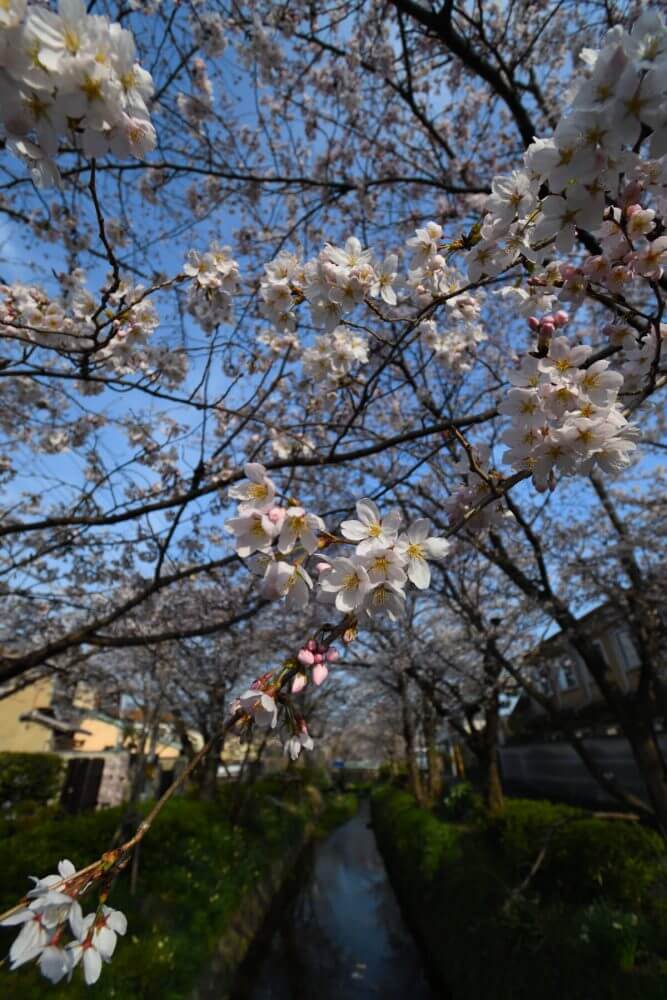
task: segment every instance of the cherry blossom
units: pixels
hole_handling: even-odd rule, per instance
[[[85,982],[90,986],[99,979],[103,962],[109,962],[114,954],[118,935],[125,935],[127,928],[127,920],[122,912],[103,905],[98,913],[91,913],[83,918],[80,913],[70,921],[76,940],[68,946],[73,968],[80,962],[83,966]]]
[[[402,519],[398,511],[390,512],[385,518],[381,518],[376,504],[371,500],[366,498],[357,502],[356,507],[358,518],[341,522],[341,532],[345,538],[358,543],[357,554],[363,556],[371,552],[374,547],[386,547],[396,540],[398,533],[398,529]]]
[[[408,579],[420,590],[428,588],[431,577],[428,560],[441,560],[445,558],[449,549],[450,545],[446,539],[430,536],[431,525],[428,519],[418,519],[411,524],[403,535],[399,536],[396,546],[396,551],[406,562]]]

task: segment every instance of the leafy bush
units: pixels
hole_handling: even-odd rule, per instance
[[[330,794],[325,801],[324,808],[318,820],[318,834],[325,835],[330,830],[352,818],[356,814],[358,807],[358,798],[353,792]]]
[[[56,754],[26,753],[16,753],[2,752],[0,756],[0,805],[5,807],[29,800],[36,803],[45,804],[59,793],[63,771],[63,761]]]
[[[603,902],[592,904],[584,913],[580,928],[580,939],[591,946],[600,959],[611,956],[614,963],[622,970],[629,970],[634,966],[639,942],[639,921],[636,914],[616,911]]]
[[[446,995],[458,1000],[489,996],[497,1000],[613,1000],[663,1000],[667,995],[667,908],[664,892],[665,852],[661,840],[650,831],[626,821],[610,822],[592,818],[582,811],[549,803],[509,800],[503,813],[467,824],[445,822],[417,806],[409,794],[387,786],[372,793],[373,820],[381,850],[407,918],[422,940]],[[546,849],[532,876],[526,879],[546,843]]]
[[[582,810],[541,801],[509,800],[503,812],[488,819],[487,826],[494,842],[498,844],[512,880],[518,880],[531,869],[540,851],[545,848],[544,858],[535,876],[535,887],[544,895],[582,904],[602,896],[623,908],[637,906],[649,887],[661,881],[665,859],[664,846],[656,833],[633,822],[622,820],[614,821],[595,819]]]

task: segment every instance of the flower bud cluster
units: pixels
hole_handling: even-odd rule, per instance
[[[134,40],[131,32],[101,15],[88,14],[83,0],[59,0],[58,14],[41,5],[27,5],[24,0],[8,0],[0,9],[0,112],[9,139],[8,147],[27,164],[37,185],[46,186],[59,182],[59,173],[53,158],[58,151],[60,139],[67,136],[85,156],[98,157],[111,152],[122,159],[131,156],[141,159],[156,146],[156,137],[147,106],[154,90],[151,75],[136,62]]]
[[[332,646],[328,647],[312,639],[297,653],[297,660],[301,666],[313,668],[311,674],[313,683],[317,686],[321,685],[326,679],[328,675],[328,668],[326,664],[336,662],[339,657],[338,651]],[[291,689],[293,694],[299,693],[306,686],[308,678],[305,673],[299,672],[293,680]]]

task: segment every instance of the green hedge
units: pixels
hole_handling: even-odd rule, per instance
[[[129,932],[119,943],[112,962],[104,968],[94,991],[96,999],[149,1000],[183,1000],[202,975],[220,938],[243,905],[243,897],[261,881],[274,863],[303,839],[306,828],[322,808],[321,795],[309,786],[272,777],[259,780],[247,793],[236,827],[228,819],[235,789],[225,786],[214,803],[179,797],[167,804],[157,823],[141,845],[138,892],[131,897],[126,872],[114,886],[109,904],[126,912]],[[52,818],[28,834],[0,840],[0,909],[10,905],[30,887],[26,876],[52,873],[59,858],[68,857],[80,868],[108,847],[122,813],[116,808],[93,813]],[[11,973],[0,968],[0,995],[7,1000],[41,1000],[45,996],[81,1000],[92,995],[78,970],[69,985],[49,986],[32,967]],[[329,806],[336,818],[348,814],[353,805],[347,800],[343,809]],[[3,946],[8,948],[17,930],[11,927],[3,932]]]
[[[503,814],[468,825],[445,822],[417,806],[410,795],[392,788],[379,788],[373,795],[373,819],[379,843],[404,910],[433,960],[434,966],[452,1000],[536,1000],[666,1000],[667,988],[667,923],[665,919],[665,851],[657,835],[631,822],[597,820],[576,809],[539,802],[509,801]],[[544,858],[523,891],[516,891],[531,871],[544,845]]]
[[[43,753],[17,753],[1,752],[0,757],[0,806],[5,808],[27,800],[36,803],[45,804],[59,793],[63,771],[63,761],[58,755]]]

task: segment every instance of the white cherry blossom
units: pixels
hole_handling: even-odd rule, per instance
[[[356,507],[358,519],[347,520],[341,523],[341,532],[346,539],[359,543],[357,547],[357,553],[361,556],[368,554],[374,547],[386,547],[392,544],[396,539],[402,518],[400,512],[394,510],[382,519],[378,507],[372,500],[366,498],[357,502]]]
[[[418,519],[410,525],[405,533],[400,536],[396,544],[396,550],[406,562],[408,579],[420,590],[424,590],[429,587],[431,579],[431,573],[428,561],[440,561],[445,559],[450,548],[450,544],[447,539],[430,536],[431,524],[428,519]]]
[[[243,501],[239,505],[239,513],[246,514],[250,512],[261,513],[266,513],[273,507],[276,490],[273,481],[269,478],[263,465],[254,462],[244,464],[244,470],[247,480],[229,488],[228,494],[231,498]]]
[[[371,586],[367,571],[360,561],[344,557],[339,557],[332,560],[330,571],[320,577],[320,589],[324,600],[331,600],[339,611],[347,613],[353,611],[362,605]]]

